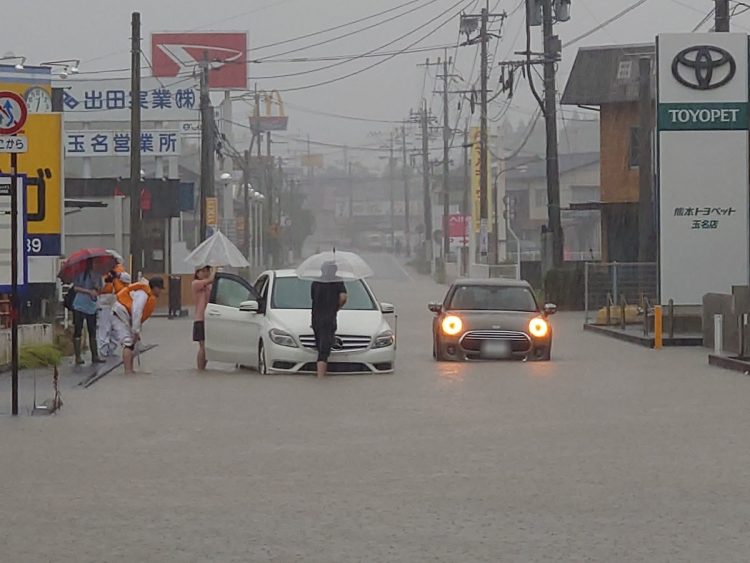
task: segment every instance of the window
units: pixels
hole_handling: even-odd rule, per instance
[[[547,192],[546,188],[535,189],[535,207],[547,207]]]
[[[216,280],[217,287],[215,295],[215,304],[230,307],[239,308],[241,303],[255,298],[251,290],[241,283],[233,279],[223,277]]]
[[[629,60],[625,61],[620,61],[618,67],[617,76],[617,80],[621,81],[625,81],[631,79],[632,67],[632,61]]]
[[[630,130],[629,146],[628,163],[630,168],[635,168],[639,166],[639,148],[640,136],[638,127],[631,127]]]
[[[310,291],[311,282],[292,277],[276,279],[273,288],[272,308],[277,309],[296,309],[309,310],[312,306]],[[348,300],[343,310],[359,310],[368,311],[375,310],[376,306],[368,290],[362,281],[345,282],[348,295]]]
[[[448,309],[455,310],[515,311],[530,312],[538,312],[538,307],[534,296],[528,288],[522,287],[465,285],[456,286],[450,298]]]

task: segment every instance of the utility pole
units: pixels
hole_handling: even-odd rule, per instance
[[[426,101],[423,101],[420,113],[422,141],[423,194],[424,220],[425,249],[425,253],[424,257],[428,267],[432,268],[433,250],[433,243],[432,238],[433,234],[432,215],[431,197],[430,190],[430,171],[429,148],[429,132],[428,113]]]
[[[203,242],[207,237],[207,197],[214,197],[214,158],[215,136],[213,116],[213,112],[210,99],[208,82],[209,78],[209,67],[208,54],[206,50],[201,63],[200,90],[201,136],[201,176],[200,180],[201,212],[201,229],[199,240]]]
[[[730,32],[730,15],[729,0],[715,0],[715,21],[714,32]]]
[[[480,68],[481,82],[480,135],[480,255],[483,262],[491,263],[488,253],[489,240],[488,235],[488,214],[489,210],[488,199],[488,171],[488,108],[487,85],[488,79],[488,25],[489,15],[488,8],[484,7],[481,12],[480,36],[481,50],[480,55],[481,63]]]
[[[448,71],[448,67],[453,61],[447,58],[447,49],[446,56],[443,61],[443,166],[443,263],[444,265],[450,252],[450,236],[449,232],[450,214],[450,167],[449,156],[451,137],[451,129],[449,121],[449,107],[448,84],[449,78]]]
[[[470,215],[469,206],[471,186],[470,171],[470,150],[471,146],[469,142],[469,120],[467,119],[464,131],[464,140],[463,144],[464,152],[464,185],[461,210],[463,223],[463,236],[462,247],[466,249],[468,245],[467,231],[470,227],[471,221],[467,222],[467,217]],[[462,274],[468,274],[468,261],[469,255],[467,251],[463,250],[464,254],[463,258],[465,269]]]
[[[543,0],[543,13],[544,63],[544,103],[546,127],[546,164],[549,228],[552,235],[552,261],[555,268],[560,267],[564,259],[564,245],[561,218],[559,171],[556,107],[556,67],[560,50],[560,43],[559,38],[553,34],[553,13],[552,0]]]
[[[141,158],[141,115],[140,96],[141,84],[140,71],[141,49],[141,21],[139,12],[133,12],[131,24],[131,123],[130,142],[130,252],[132,260],[132,272],[134,281],[138,279],[138,274],[143,268],[143,254],[140,234],[141,210],[140,206]]]
[[[404,222],[405,244],[405,252],[407,257],[411,257],[410,224],[410,196],[408,170],[406,136],[405,121],[401,128],[402,154],[402,175],[404,187]]]
[[[390,202],[390,239],[392,248],[395,248],[395,169],[394,146],[394,134],[392,131],[390,135],[389,152],[389,180]]]
[[[644,57],[639,60],[639,96],[640,100],[639,147],[639,254],[639,262],[649,262],[654,260],[656,256],[655,247],[655,228],[652,185],[652,144],[651,135],[653,126],[652,119],[653,106],[651,82],[651,58]]]
[[[243,216],[244,220],[243,239],[243,253],[247,259],[251,255],[250,242],[250,230],[251,226],[250,215],[250,204],[249,200],[250,180],[249,170],[250,164],[250,149],[245,151],[244,152],[244,159],[245,163],[243,167]]]

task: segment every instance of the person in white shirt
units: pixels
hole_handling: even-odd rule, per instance
[[[126,374],[134,374],[133,363],[135,346],[141,339],[142,324],[152,315],[155,309],[157,300],[164,288],[164,282],[162,278],[157,277],[132,284],[121,290],[117,295],[117,301],[113,307],[114,320],[113,325],[117,340],[123,347],[123,362]]]

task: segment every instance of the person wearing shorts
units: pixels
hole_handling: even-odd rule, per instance
[[[202,371],[206,369],[207,363],[205,349],[205,312],[210,296],[215,276],[215,270],[208,266],[204,266],[196,269],[193,282],[191,286],[195,305],[195,314],[192,335],[193,341],[198,343],[199,347],[196,361],[198,370]]]
[[[134,374],[133,368],[134,350],[141,337],[142,324],[152,315],[155,309],[157,300],[164,288],[164,280],[160,277],[155,277],[147,281],[145,280],[127,286],[117,294],[117,301],[113,307],[114,320],[113,329],[118,342],[123,348],[123,362],[126,374]]]

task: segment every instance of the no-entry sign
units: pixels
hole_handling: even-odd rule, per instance
[[[23,98],[19,95],[13,92],[7,91],[0,91],[0,135],[13,135],[22,129],[26,121],[28,113],[27,107]]]

